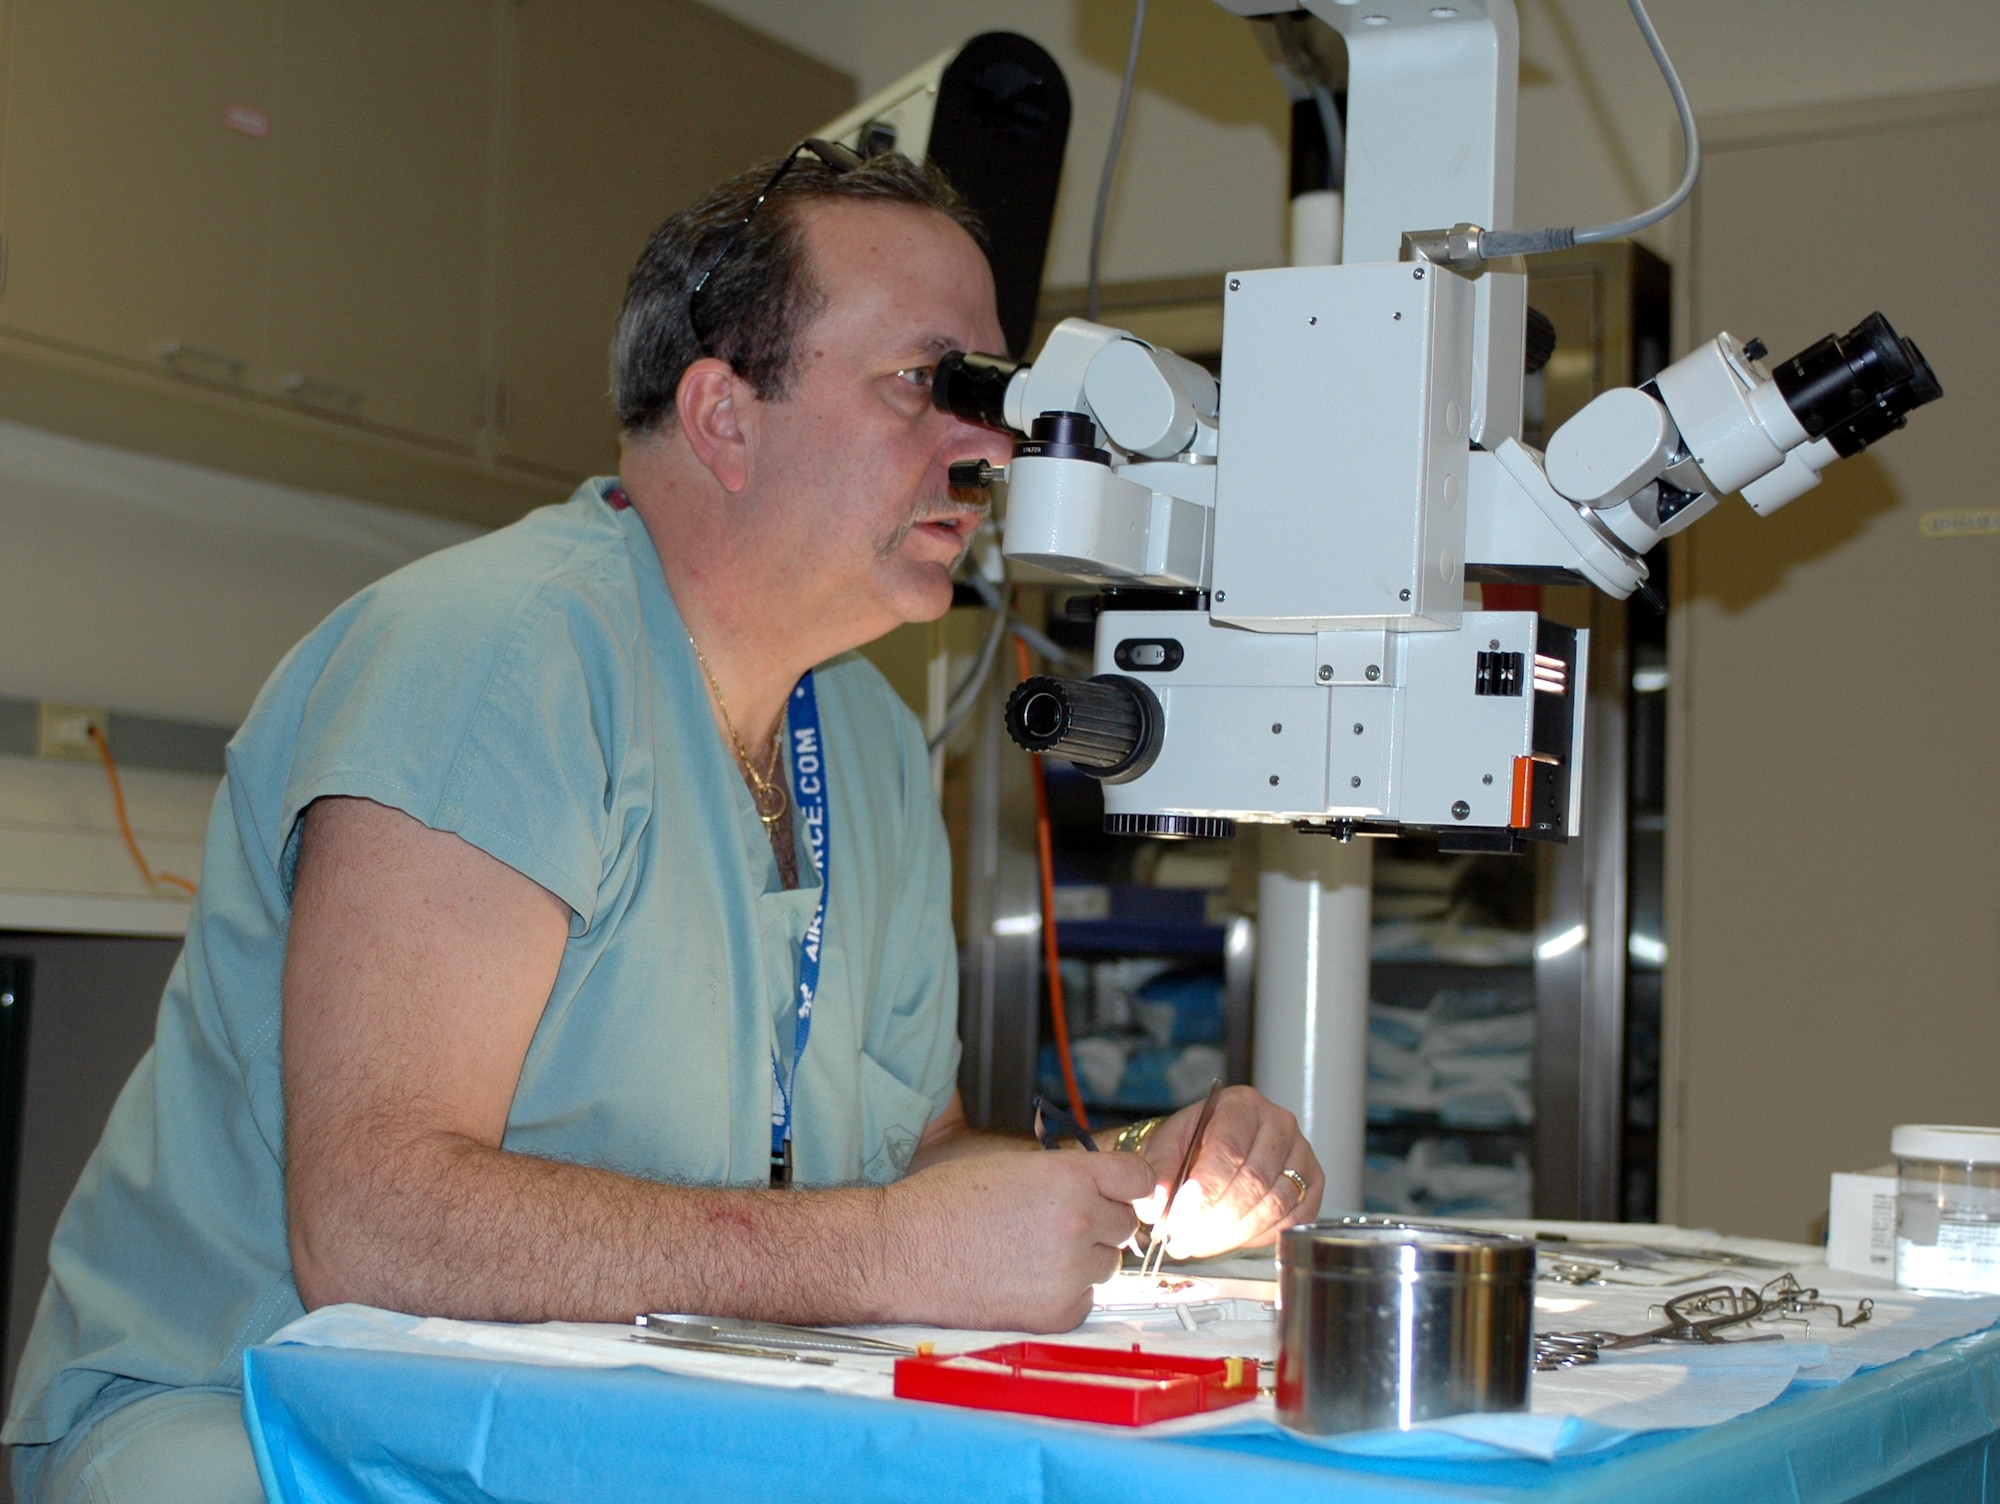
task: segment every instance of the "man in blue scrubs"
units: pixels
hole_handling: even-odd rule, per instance
[[[1046,1154],[968,1130],[960,1103],[948,855],[917,723],[853,649],[902,623],[937,618],[978,511],[949,493],[946,468],[1005,442],[932,408],[928,378],[947,350],[1000,348],[991,277],[965,211],[941,180],[895,156],[854,167],[803,153],[772,184],[770,163],[663,225],[634,271],[614,350],[614,388],[626,432],[620,471],[492,536],[426,559],[362,592],[286,656],[232,744],[187,944],[164,997],[155,1045],[128,1085],[63,1217],[5,1435],[25,1500],[247,1501],[261,1497],[239,1415],[241,1352],[306,1310],[342,1301],[465,1318],[614,1320],[661,1307],[815,1323],[897,1321],[1057,1332],[1075,1325],[1191,1133],[1191,1112],[1167,1119],[1136,1152]],[[1291,1116],[1241,1088],[1223,1097],[1190,1188],[1169,1219],[1175,1251],[1196,1255],[1262,1239],[1316,1211],[1322,1177]]]

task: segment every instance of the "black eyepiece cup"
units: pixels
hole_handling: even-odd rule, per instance
[[[1872,313],[1845,335],[1829,335],[1776,368],[1773,376],[1792,413],[1811,437],[1827,439],[1842,457],[1851,456],[1905,425],[1908,412],[1942,396],[1941,384],[1914,342],[1899,335],[1881,313]]]
[[[1010,429],[1003,410],[1007,387],[1022,364],[1000,355],[952,351],[938,361],[932,380],[933,404],[940,410],[954,414],[967,422],[1002,430]]]

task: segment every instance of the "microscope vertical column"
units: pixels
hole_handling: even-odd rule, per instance
[[[1366,1045],[1371,909],[1372,843],[1362,840],[1343,845],[1323,835],[1302,835],[1280,826],[1255,827],[1260,851],[1253,1083],[1262,1094],[1295,1114],[1326,1175],[1323,1213],[1334,1214],[1363,1210],[1362,1175],[1365,1146]]]
[[[1245,828],[1238,839],[1257,839],[1259,871],[1252,1080],[1262,1095],[1294,1112],[1327,1177],[1321,1206],[1328,1214],[1363,1210],[1362,1173],[1365,1150],[1365,1045],[1372,861],[1366,842],[1346,846],[1276,827]],[[1328,146],[1309,99],[1293,109],[1291,265],[1325,265],[1340,261],[1341,194],[1311,185],[1313,176],[1324,177]]]

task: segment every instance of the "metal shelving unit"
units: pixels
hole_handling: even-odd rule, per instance
[[[1664,720],[1664,620],[1638,598],[1623,602],[1580,589],[1544,591],[1544,613],[1592,630],[1586,717],[1584,836],[1543,854],[1537,956],[1535,1215],[1548,1217],[1652,1220],[1657,1172],[1657,1136],[1632,1124],[1657,1122],[1659,971],[1665,960],[1657,909],[1661,881]],[[1628,242],[1578,249],[1537,259],[1531,269],[1530,302],[1550,315],[1559,334],[1555,355],[1531,386],[1526,441],[1536,443],[1603,389],[1648,381],[1669,360],[1670,268],[1644,248]],[[1649,767],[1648,806],[1636,803],[1635,767]],[[1664,583],[1667,549],[1648,556],[1656,589]],[[1634,905],[1642,894],[1652,906],[1649,919]],[[1654,687],[1635,694],[1635,678]]]

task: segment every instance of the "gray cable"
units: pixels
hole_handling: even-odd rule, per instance
[[[1315,79],[1310,86],[1328,148],[1328,189],[1339,194],[1344,188],[1344,137],[1337,109],[1331,92],[1325,84]]]
[[[1041,632],[1018,618],[1014,618],[1011,623],[1013,632],[1033,650],[1056,667],[1071,670],[1087,666],[1087,660],[1079,660],[1077,656]]]
[[[1088,261],[1087,316],[1093,323],[1098,319],[1100,310],[1100,265],[1102,242],[1113,182],[1129,110],[1147,10],[1147,0],[1137,0],[1126,61],[1111,134],[1102,167],[1093,219]]]
[[[1530,255],[1623,238],[1653,225],[1682,206],[1693,190],[1699,172],[1700,154],[1697,129],[1685,90],[1641,0],[1626,1],[1669,89],[1679,118],[1684,141],[1685,163],[1681,182],[1666,199],[1643,213],[1618,221],[1581,230],[1571,227],[1530,230],[1486,230],[1480,237],[1480,255],[1488,260],[1511,255]]]
[[[1338,194],[1344,190],[1344,133],[1332,91],[1323,74],[1323,70],[1299,35],[1301,12],[1273,17],[1273,31],[1284,57],[1285,69],[1310,92],[1321,125],[1328,155],[1327,189]]]
[[[927,750],[932,751],[947,743],[969,716],[979,700],[1005,637],[1009,618],[1005,612],[994,612],[992,625],[973,664],[960,684],[951,694],[944,723],[937,732],[927,739]]]
[[[990,609],[1009,615],[1014,633],[1039,654],[1059,667],[1072,668],[1079,666],[1074,654],[1008,611],[997,587],[975,571],[966,576],[965,582],[971,585]]]
[[[968,571],[964,582],[971,585],[994,615],[994,622],[972,666],[948,698],[945,724],[927,740],[927,750],[935,751],[953,736],[975,708],[998,659],[999,648],[1009,628],[1031,648],[1060,668],[1076,668],[1075,656],[1039,631],[1014,617],[998,589],[975,569]]]

